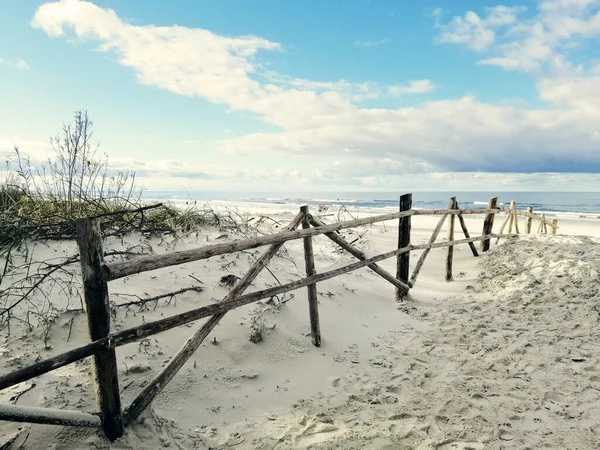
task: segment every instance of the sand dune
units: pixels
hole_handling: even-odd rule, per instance
[[[295,291],[295,298],[281,298],[232,311],[146,412],[140,422],[131,426],[122,440],[109,446],[95,431],[52,426],[30,425],[14,447],[28,449],[130,448],[341,449],[478,449],[523,448],[599,449],[600,441],[595,425],[600,402],[600,342],[597,276],[600,269],[600,239],[582,236],[533,236],[503,243],[481,258],[474,258],[466,245],[455,249],[455,282],[444,282],[444,250],[432,250],[409,301],[399,305],[393,301],[394,287],[366,269],[318,284],[323,345],[319,350],[310,344],[306,291]],[[124,294],[156,295],[194,284],[190,274],[202,280],[205,290],[159,301],[143,309],[118,307],[114,326],[117,330],[212,302],[227,295],[227,288],[219,285],[219,277],[229,273],[241,276],[260,252],[250,251],[125,278],[110,284],[111,300],[120,303],[133,299]],[[0,393],[0,401],[9,403],[19,392],[18,405],[94,410],[89,362],[84,360]],[[124,406],[128,404],[151,376],[157,372],[200,324],[181,327],[117,349]],[[13,335],[1,349],[0,372],[6,372],[87,341],[85,317],[77,313],[60,313],[48,335],[48,349],[35,333],[22,340]],[[255,282],[252,290],[298,279],[303,274],[302,243],[292,241]],[[387,223],[367,228],[358,245],[370,255],[393,249],[396,239],[395,223]],[[354,261],[323,237],[315,239],[316,269],[322,271]],[[182,241],[149,241],[155,252],[187,248],[215,240],[220,233],[210,230]],[[437,219],[415,216],[413,220],[413,244],[427,241]],[[42,257],[75,253],[73,243],[55,243],[36,249]],[[263,331],[263,341],[256,344],[249,341],[251,330],[258,325]],[[2,435],[12,434],[24,425],[2,422]],[[466,219],[473,235],[481,228],[481,218]],[[141,239],[132,236],[127,243],[110,242],[113,249]],[[560,229],[577,232],[576,222]],[[393,272],[393,259],[381,265]],[[599,229],[589,225],[585,232],[594,235]],[[293,214],[278,212],[280,219],[290,219]]]

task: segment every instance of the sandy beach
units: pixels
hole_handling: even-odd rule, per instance
[[[407,302],[395,303],[393,286],[366,268],[318,284],[323,347],[317,349],[311,344],[306,289],[231,311],[138,421],[126,429],[126,436],[111,445],[94,429],[0,422],[0,440],[22,431],[11,448],[28,449],[283,449],[585,449],[600,448],[597,418],[600,407],[600,338],[599,321],[600,221],[560,221],[558,235],[532,235],[494,245],[490,252],[475,259],[466,244],[455,248],[454,282],[444,281],[446,249],[433,249]],[[131,276],[109,283],[116,331],[218,301],[227,295],[229,288],[218,283],[223,275],[242,276],[263,251],[256,249]],[[8,372],[88,342],[87,325],[77,293],[48,292],[59,312],[44,337],[37,328],[25,336],[16,321],[10,335],[2,335],[0,374]],[[89,359],[0,391],[0,403],[94,411],[95,403]],[[119,381],[125,407],[203,322],[199,321],[117,349]],[[157,254],[236,238],[211,228],[182,239],[129,236],[122,240],[108,239],[105,248],[116,251],[138,245]],[[304,277],[302,241],[289,242],[251,286],[250,292]],[[344,231],[343,235],[370,256],[389,251],[397,246],[397,221]],[[323,235],[314,239],[317,272],[329,270],[356,261]],[[46,260],[77,254],[75,242],[45,242],[34,245],[35,259]],[[267,216],[285,226],[297,212],[296,208],[246,204],[236,208]],[[412,244],[426,243],[439,217],[412,217]],[[199,284],[203,292],[190,292],[143,305],[119,306],[137,299],[163,294]],[[480,235],[483,216],[465,217],[471,235]],[[395,274],[395,258],[379,264]],[[253,344],[248,337],[258,329],[263,341]],[[413,252],[410,259],[413,268],[421,252]],[[503,221],[496,219],[495,232]],[[445,227],[438,240],[446,238]]]

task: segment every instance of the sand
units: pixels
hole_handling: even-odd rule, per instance
[[[22,429],[12,448],[33,449],[143,448],[218,449],[523,449],[528,448],[585,449],[600,448],[600,437],[595,427],[600,407],[600,350],[598,274],[600,270],[600,222],[559,222],[561,235],[524,237],[495,246],[489,253],[474,259],[467,245],[455,248],[455,281],[444,282],[445,249],[432,250],[408,302],[394,303],[394,286],[365,269],[318,284],[323,346],[315,349],[310,342],[306,291],[302,289],[268,303],[247,306],[229,313],[187,364],[119,442],[109,444],[93,429],[0,422],[0,435],[6,438]],[[218,283],[226,273],[241,276],[260,254],[259,249],[132,276],[110,283],[111,299],[117,305],[137,299],[127,295],[154,296],[197,284],[190,275],[202,280],[203,293],[191,292],[140,307],[116,307],[115,331],[220,300],[229,290]],[[71,297],[56,290],[49,295],[56,308],[45,342],[37,328],[23,338],[18,324],[1,347],[0,374],[88,342],[84,314],[60,311],[81,307],[75,291]],[[94,411],[94,398],[89,361],[82,361],[0,392],[0,402]],[[183,326],[117,349],[120,388],[125,407],[202,323]],[[250,289],[255,290],[295,280],[303,275],[302,242],[289,242]],[[107,249],[123,249],[139,243],[156,253],[230,240],[214,229],[178,241],[130,236],[122,241],[108,241]],[[372,256],[396,247],[396,223],[385,223],[343,233]],[[315,239],[316,267],[320,272],[355,261],[323,236]],[[73,242],[52,242],[35,247],[35,258],[44,260],[77,253]],[[413,217],[412,243],[426,243],[438,218]],[[294,207],[284,211],[260,205],[244,205],[284,223],[294,217]],[[482,217],[466,218],[473,236],[481,229]],[[249,342],[250,333],[258,328],[264,337],[260,343]],[[380,264],[394,273],[394,259]],[[419,253],[412,254],[411,261],[414,266]],[[46,305],[40,296],[38,308]],[[360,218],[371,212],[359,211]]]

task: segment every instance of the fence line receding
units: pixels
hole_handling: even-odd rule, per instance
[[[307,288],[311,336],[314,346],[321,346],[321,335],[316,287],[317,283],[366,267],[394,286],[396,301],[403,301],[415,284],[421,269],[432,248],[446,248],[446,281],[452,281],[454,249],[457,245],[468,244],[474,257],[480,256],[474,242],[481,242],[481,252],[488,252],[492,240],[498,241],[519,236],[519,217],[525,217],[524,233],[531,234],[534,219],[539,222],[538,233],[557,233],[557,221],[535,213],[531,207],[524,211],[518,211],[514,201],[507,210],[498,209],[498,197],[491,198],[486,209],[460,209],[455,197],[450,198],[448,210],[416,210],[412,208],[412,194],[404,194],[400,199],[398,212],[330,224],[326,224],[310,213],[308,206],[303,206],[298,214],[283,231],[275,234],[159,255],[143,256],[123,262],[107,263],[103,260],[103,250],[98,218],[79,219],[76,223],[84,289],[84,299],[91,342],[87,344],[4,375],[0,376],[1,390],[91,356],[98,412],[94,413],[0,404],[0,420],[76,426],[100,427],[111,442],[120,437],[129,423],[139,417],[194,353],[218,323],[230,310],[300,288]],[[222,301],[110,334],[110,314],[108,282],[139,273],[254,248],[270,246]],[[149,382],[127,408],[121,408],[121,402],[115,348],[203,318],[209,318],[186,342],[166,366]],[[247,294],[243,293],[287,241],[303,239],[306,277],[296,281]],[[369,257],[339,235],[337,231],[398,219],[398,247],[383,254]],[[312,238],[322,234],[356,258],[356,262],[334,270],[318,273],[315,268]],[[412,215],[441,216],[426,244],[414,245],[410,244]],[[464,219],[464,215],[485,215],[481,236],[471,237]],[[396,275],[392,275],[376,263],[396,256]],[[506,216],[497,235],[492,232],[495,216],[506,211]],[[410,276],[410,252],[423,250]],[[436,242],[441,229],[449,221],[447,241]],[[456,220],[465,238],[456,240]]]

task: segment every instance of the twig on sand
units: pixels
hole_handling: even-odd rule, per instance
[[[172,292],[155,296],[154,297],[142,298],[137,295],[133,294],[121,294],[117,293],[113,295],[136,297],[138,300],[125,303],[116,304],[117,307],[126,307],[134,305],[141,305],[145,304],[149,302],[157,301],[163,298],[169,298],[170,301],[174,296],[190,291],[201,292],[205,289],[197,285],[191,287],[183,288],[179,290]]]

